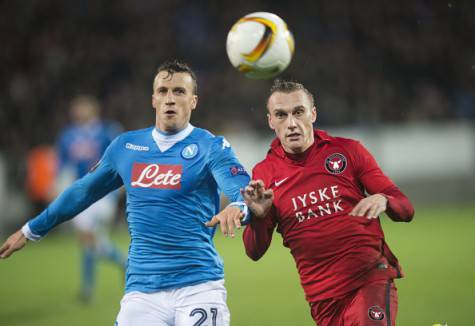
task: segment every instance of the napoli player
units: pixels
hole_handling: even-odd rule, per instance
[[[27,239],[38,240],[56,225],[72,217],[106,194],[124,185],[127,193],[127,218],[131,241],[129,251],[125,294],[122,300],[116,324],[120,326],[138,325],[142,326],[163,325],[191,326],[196,325],[229,325],[230,317],[226,302],[226,292],[223,279],[223,263],[216,251],[212,239],[216,228],[207,227],[207,222],[219,211],[219,191],[223,191],[232,203],[213,218],[220,221],[222,231],[233,238],[235,228],[240,226],[242,218],[247,219],[246,209],[239,190],[249,183],[249,177],[235,156],[230,146],[223,137],[217,137],[205,130],[192,126],[189,122],[191,113],[197,106],[197,84],[195,75],[187,65],[177,62],[167,62],[160,67],[153,83],[152,104],[156,113],[155,127],[125,133],[114,140],[107,150],[96,168],[65,191],[43,212],[10,237],[0,249],[0,258],[6,258],[24,246]]]
[[[75,179],[83,177],[100,159],[106,148],[119,133],[121,128],[117,123],[100,121],[100,106],[98,100],[91,96],[81,95],[73,99],[70,106],[70,114],[72,123],[62,130],[58,140],[59,171],[58,180],[63,180],[59,183],[68,183],[68,179]],[[126,260],[125,256],[110,240],[108,234],[109,225],[116,214],[118,202],[118,197],[116,193],[111,193],[98,201],[76,216],[72,221],[77,232],[82,251],[80,299],[85,302],[89,302],[92,297],[95,283],[96,265],[97,258],[106,259],[118,265],[121,270],[125,270]]]
[[[393,279],[403,277],[398,261],[386,244],[378,216],[384,212],[394,221],[412,221],[414,210],[408,199],[388,177],[383,173],[370,153],[358,141],[332,136],[323,131],[313,129],[317,114],[312,95],[302,84],[276,80],[267,103],[269,125],[277,135],[266,158],[254,167],[252,180],[243,194],[254,218],[242,234],[248,256],[254,260],[260,259],[270,245],[274,228],[282,234],[285,246],[289,247],[295,260],[306,297],[311,306],[311,314],[318,326],[361,325],[395,325],[397,309],[397,292]]]

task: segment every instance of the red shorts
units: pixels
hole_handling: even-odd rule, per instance
[[[311,304],[311,313],[313,318],[318,326],[341,326],[345,325],[360,326],[394,326],[397,312],[398,305],[397,290],[394,284],[393,280],[379,280],[367,284],[343,297],[336,299],[329,299],[316,302]]]

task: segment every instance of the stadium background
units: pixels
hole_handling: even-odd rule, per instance
[[[406,270],[407,277],[398,283],[400,294],[399,325],[429,325],[446,322],[450,325],[470,325],[475,292],[473,255],[475,227],[475,46],[475,4],[469,1],[261,1],[243,2],[219,1],[25,1],[0,2],[0,222],[0,240],[24,223],[35,209],[25,191],[27,156],[38,144],[54,144],[57,133],[68,121],[68,103],[75,94],[87,93],[100,97],[104,118],[117,120],[128,130],[152,125],[155,117],[150,104],[151,85],[157,66],[165,60],[177,58],[190,64],[198,75],[200,103],[191,123],[227,136],[248,168],[261,159],[272,136],[266,125],[264,105],[271,81],[246,80],[231,67],[225,53],[226,32],[239,17],[254,11],[273,11],[285,19],[295,37],[296,51],[293,61],[283,76],[299,80],[316,94],[320,128],[362,139],[388,173],[416,203],[416,220],[408,225],[387,222],[383,217],[387,239]],[[101,266],[98,293],[94,305],[81,307],[76,300],[79,250],[67,226],[53,233],[38,245],[32,245],[10,260],[0,262],[0,325],[113,325],[123,288],[120,276],[108,265]],[[277,235],[269,253],[260,263],[246,259],[240,239],[229,241],[217,236],[217,246],[225,261],[232,325],[312,325],[293,262]],[[128,243],[123,216],[118,218],[114,234],[125,250]]]

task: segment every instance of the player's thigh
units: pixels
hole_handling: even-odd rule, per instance
[[[315,322],[317,326],[334,326],[343,325],[343,318],[344,312],[349,303],[352,299],[354,294],[351,293],[346,296],[338,299],[334,299],[332,298],[316,302],[310,304],[311,311],[311,315]]]
[[[351,302],[347,306],[343,317],[345,325],[378,326],[394,326],[397,313],[398,301],[397,294],[397,290],[393,281],[391,280],[383,280],[370,283],[364,286],[357,291]]]
[[[103,223],[107,224],[111,222],[117,214],[118,207],[116,206],[118,205],[116,197],[114,194],[109,194],[94,204],[95,206],[95,213],[98,219],[100,219],[101,223]]]
[[[107,197],[104,197],[98,201],[93,204],[85,210],[76,216],[72,221],[75,228],[80,231],[84,232],[93,233],[97,233],[103,231],[112,220],[116,212],[116,205],[115,201]]]
[[[194,286],[186,287],[179,290],[178,303],[176,308],[175,323],[176,326],[228,326],[230,322],[230,313],[226,303],[227,294],[224,285],[224,281],[213,281]]]
[[[166,297],[159,297],[161,294],[150,294],[138,292],[130,292],[125,295],[121,301],[120,306],[120,310],[116,319],[115,326],[174,326],[174,309],[166,305]]]
[[[95,233],[94,232],[97,227],[97,221],[94,214],[94,210],[90,207],[85,210],[76,216],[72,221],[72,223],[75,229],[81,232],[91,233]]]

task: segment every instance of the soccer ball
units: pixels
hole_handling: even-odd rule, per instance
[[[289,64],[292,58],[294,51],[294,39],[285,22],[278,16],[272,13],[264,12],[256,12],[247,15],[236,22],[228,33],[226,47],[227,52],[230,62],[236,69],[247,77],[255,79],[263,79],[270,78],[282,72]]]

